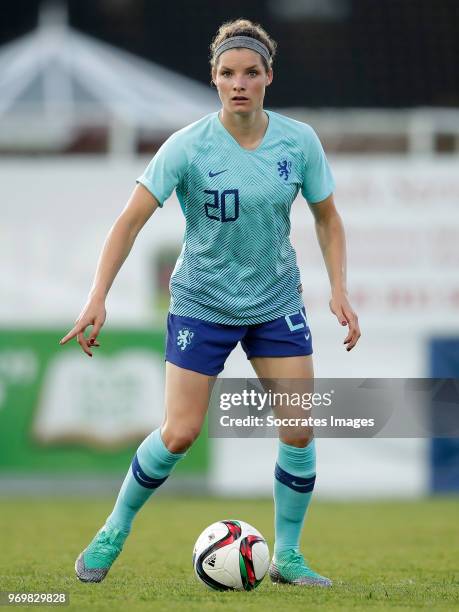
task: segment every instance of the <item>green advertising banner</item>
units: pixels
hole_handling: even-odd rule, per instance
[[[118,474],[127,468],[139,444],[150,432],[161,424],[163,416],[164,370],[164,332],[134,329],[104,330],[100,337],[101,348],[95,349],[93,359],[86,356],[75,341],[62,347],[58,343],[66,330],[4,329],[0,331],[0,474],[51,474],[56,475],[87,474],[93,476]],[[177,465],[176,472],[185,475],[206,475],[208,464],[208,444],[207,431],[203,431],[184,460]]]

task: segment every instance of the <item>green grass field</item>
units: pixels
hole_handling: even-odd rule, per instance
[[[75,557],[88,542],[111,509],[111,500],[0,500],[1,531],[0,590],[36,592],[70,592],[70,610],[127,610],[131,612],[143,610],[245,610],[249,611],[288,610],[405,610],[409,609],[448,610],[459,609],[459,504],[457,499],[426,500],[421,502],[313,503],[303,536],[303,551],[313,567],[334,580],[334,588],[326,590],[274,585],[267,579],[253,592],[212,592],[200,585],[194,577],[191,565],[192,548],[197,535],[211,522],[225,518],[238,518],[254,524],[266,537],[271,549],[273,541],[272,504],[270,500],[254,501],[165,497],[160,495],[146,506],[136,520],[133,531],[122,553],[104,582],[100,584],[82,584],[77,581],[73,569]]]

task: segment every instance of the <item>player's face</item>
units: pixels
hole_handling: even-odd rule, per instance
[[[234,113],[249,113],[262,108],[266,88],[272,81],[273,71],[266,72],[261,56],[256,52],[249,49],[239,48],[229,50],[222,53],[212,73],[213,80],[216,86],[223,106],[225,110]]]

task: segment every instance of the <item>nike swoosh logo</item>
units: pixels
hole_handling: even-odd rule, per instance
[[[221,171],[214,173],[213,174],[210,170],[209,173],[209,177],[214,177],[218,175],[227,171],[229,170],[227,169],[222,171]]]
[[[291,483],[293,486],[300,487],[307,487],[311,485],[309,484],[304,484],[296,483],[296,481],[292,481]]]
[[[308,340],[309,340],[310,336],[310,333],[306,334],[308,335],[305,334],[305,339]]]
[[[146,483],[151,484],[152,482],[152,481],[144,479],[140,474],[140,471],[139,473],[138,469],[136,473],[138,478],[142,481]]]

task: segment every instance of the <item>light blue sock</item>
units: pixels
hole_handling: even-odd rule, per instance
[[[299,551],[299,541],[307,509],[310,502],[315,481],[315,443],[313,439],[305,448],[297,448],[286,444],[279,440],[278,458],[275,469],[274,490],[275,514],[275,541],[274,554],[276,558],[283,551],[292,550]]]
[[[112,526],[116,527],[122,531],[128,533],[131,527],[133,519],[142,506],[161,484],[165,481],[175,465],[187,453],[173,453],[168,450],[161,437],[160,427],[149,435],[141,444],[138,449],[122,485],[113,510],[107,521]]]

